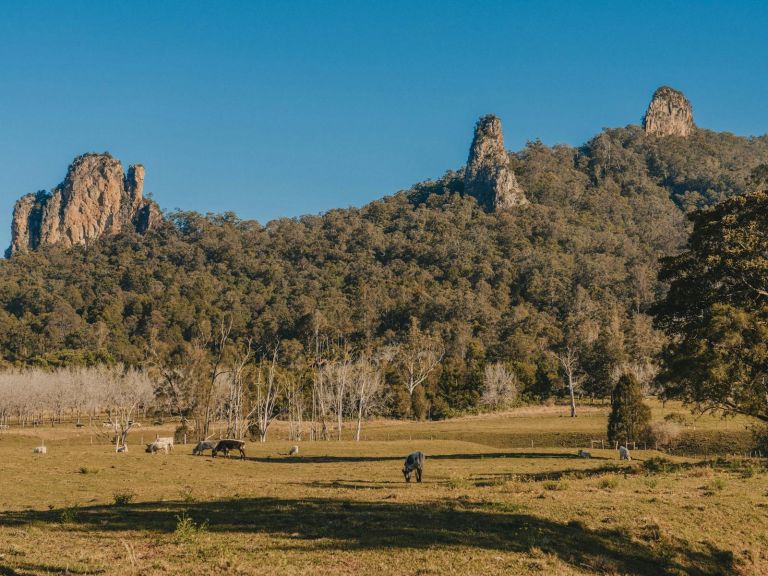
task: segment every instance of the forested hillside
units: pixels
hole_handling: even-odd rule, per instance
[[[605,396],[621,372],[629,369],[649,383],[664,336],[654,329],[647,310],[666,290],[657,280],[658,260],[683,248],[689,228],[685,213],[749,190],[752,170],[768,160],[768,137],[748,139],[696,128],[689,137],[651,137],[638,126],[605,130],[581,148],[533,142],[510,156],[510,165],[531,204],[504,211],[487,211],[463,192],[463,171],[453,172],[359,208],[337,209],[324,214],[260,223],[238,219],[235,214],[207,215],[185,212],[166,213],[164,221],[142,236],[131,230],[79,247],[48,246],[16,255],[0,264],[0,353],[5,364],[53,366],[119,362],[131,365],[182,363],[190,348],[212,344],[222,319],[232,320],[231,342],[253,339],[254,347],[265,349],[280,341],[282,361],[298,365],[314,356],[319,336],[363,350],[432,339],[443,344],[445,355],[418,399],[419,409],[435,416],[476,406],[486,363],[502,362],[515,374],[520,393],[536,399],[562,393],[563,381],[555,353],[569,348],[577,352],[579,377],[586,394]],[[389,372],[388,385],[397,392],[403,385],[396,371]],[[389,409],[395,414],[409,410],[396,402]]]

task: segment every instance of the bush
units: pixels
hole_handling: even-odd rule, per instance
[[[185,513],[180,516],[176,516],[177,523],[175,532],[176,539],[180,542],[191,542],[197,539],[199,535],[207,530],[207,522],[197,523]]]
[[[615,489],[618,485],[618,479],[614,477],[605,477],[600,480],[599,484],[599,488],[604,489],[610,490]]]
[[[646,460],[641,464],[644,470],[650,473],[657,473],[661,472],[663,473],[670,472],[680,467],[665,458],[655,457]]]
[[[679,425],[670,420],[662,420],[651,423],[650,432],[651,439],[656,445],[664,448],[668,448],[677,440],[681,433]]]
[[[726,480],[720,477],[716,477],[707,486],[707,491],[712,492],[722,491],[726,487]]]
[[[125,491],[118,491],[113,494],[113,499],[114,505],[119,506],[124,506],[129,504],[133,501],[135,497],[135,493],[126,489]]]
[[[550,480],[544,482],[543,486],[545,490],[554,491],[563,491],[568,489],[569,485],[567,481],[562,480],[560,481]]]
[[[63,509],[60,515],[60,519],[62,524],[70,524],[75,522],[77,518],[78,510],[78,504],[73,504],[75,505],[68,506]]]

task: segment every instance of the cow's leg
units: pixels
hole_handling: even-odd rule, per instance
[[[239,450],[241,458],[241,459],[245,459],[245,452],[243,447],[240,447]]]
[[[417,468],[416,471],[416,478],[418,483],[421,483],[422,479],[422,470],[421,468]]]

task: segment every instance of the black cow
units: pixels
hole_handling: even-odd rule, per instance
[[[416,474],[416,479],[419,484],[422,480],[422,474],[424,465],[425,457],[423,453],[419,451],[417,451],[408,455],[405,460],[404,466],[402,471],[405,478],[406,482],[410,482],[410,475],[414,470]]]
[[[241,440],[229,439],[223,439],[218,441],[212,451],[212,457],[215,458],[218,452],[223,452],[225,457],[229,458],[229,450],[238,450],[240,454],[241,459],[245,459],[245,453],[244,448],[245,442]]]

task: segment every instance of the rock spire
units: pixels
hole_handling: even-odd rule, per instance
[[[658,136],[667,136],[671,135],[683,137],[689,136],[694,127],[692,108],[690,103],[683,93],[666,86],[662,86],[656,90],[649,105],[643,120],[643,126],[646,134]]]
[[[478,202],[488,210],[504,210],[514,208],[529,203],[509,164],[509,160],[504,144],[500,118],[493,115],[487,115],[480,118],[476,125],[465,172],[464,185],[465,193],[476,198]]]

